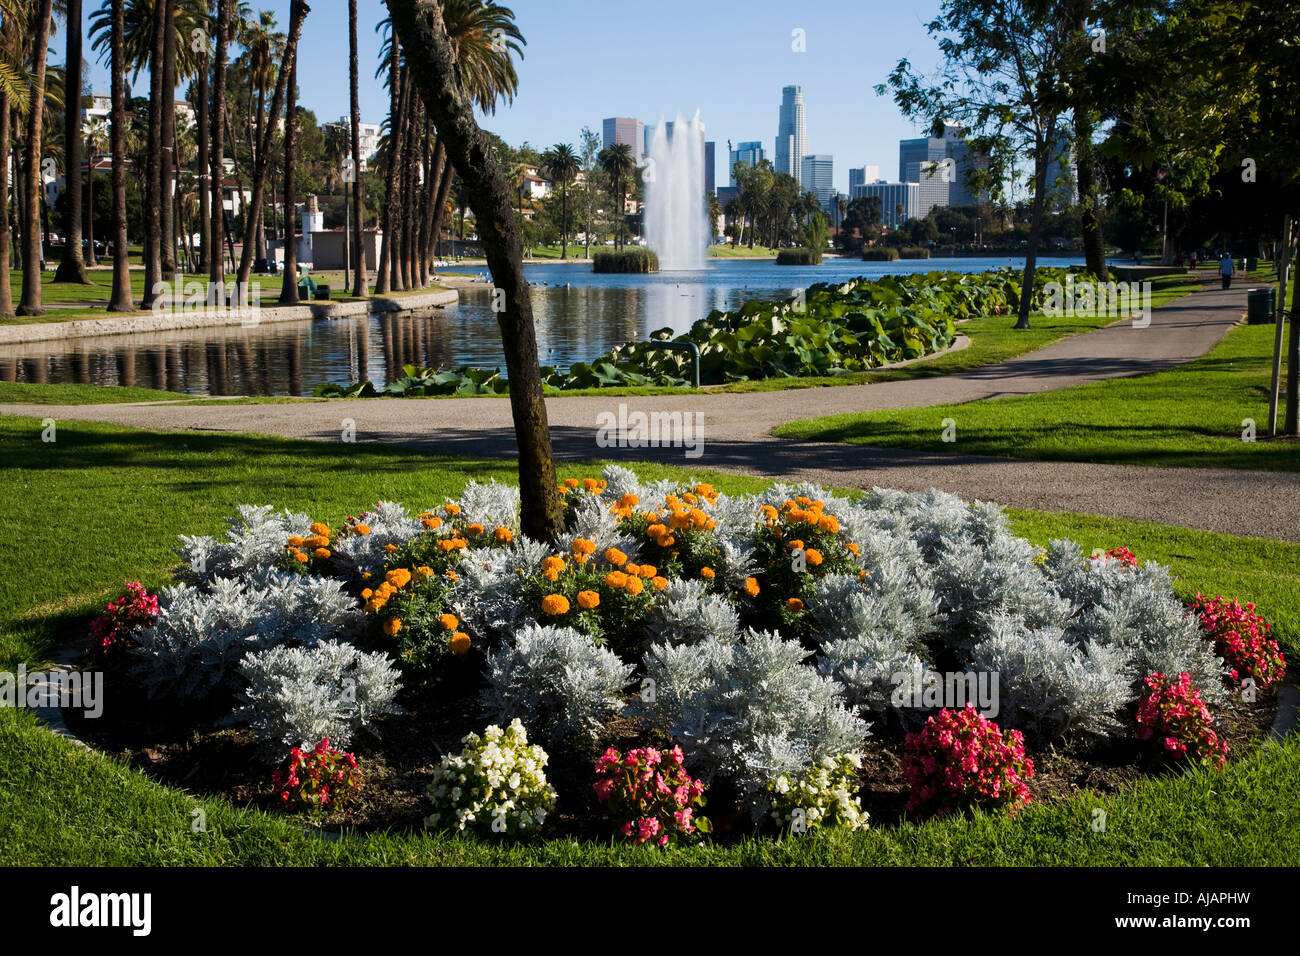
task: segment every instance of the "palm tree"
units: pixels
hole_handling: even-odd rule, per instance
[[[80,85],[83,37],[82,10],[81,0],[64,0],[66,8],[66,67],[68,80],[64,98],[64,129],[66,168],[65,172],[64,217],[65,242],[63,256],[52,281],[89,284],[81,249],[83,218],[81,193],[82,179],[82,154]],[[93,265],[93,239],[90,250],[90,258]]]
[[[568,214],[568,187],[572,183],[581,167],[577,156],[570,145],[561,143],[554,146],[543,157],[543,163],[553,181],[560,185],[562,200],[562,220],[561,224],[562,240],[562,259],[567,259],[567,247],[569,219]]]
[[[357,0],[349,0],[348,6],[349,26],[349,65],[351,124],[351,141],[356,173],[352,195],[354,240],[356,260],[354,272],[355,276],[352,294],[357,297],[367,296],[369,292],[365,251],[363,246],[364,232],[363,178],[361,174],[359,80],[357,21]]]
[[[287,97],[283,143],[284,155],[284,170],[283,193],[285,207],[286,227],[283,240],[284,252],[284,269],[280,299],[280,304],[296,304],[298,300],[298,291],[296,229],[296,193],[295,174],[297,127],[296,86],[297,68],[295,57],[288,67]]]
[[[11,138],[11,111],[22,111],[26,108],[28,82],[26,70],[23,65],[23,57],[19,50],[24,34],[21,23],[24,19],[23,0],[0,0],[0,197],[4,198],[0,205],[0,317],[8,318],[14,315],[10,271],[11,263],[10,254],[11,236],[8,205]]]
[[[96,157],[108,148],[109,134],[108,124],[101,118],[93,117],[87,121],[83,128],[83,135],[87,146],[88,166],[87,186],[88,190],[85,221],[88,242],[87,265],[92,266],[96,265],[94,246],[94,201],[93,194],[95,161]]]
[[[381,64],[376,73],[376,78],[384,74],[390,97],[390,110],[384,125],[386,131],[379,146],[379,160],[385,173],[385,187],[382,217],[382,242],[377,271],[375,293],[380,295],[389,293],[394,285],[392,264],[395,250],[395,225],[400,214],[397,193],[397,147],[396,126],[401,115],[400,45],[388,18],[376,27],[377,32],[388,27],[388,37],[385,48],[381,50]],[[326,135],[326,151],[335,161],[335,166],[340,166],[349,149],[345,137],[336,135],[332,141],[329,132],[342,129],[335,125]]]
[[[41,186],[40,167],[46,72],[46,63],[51,26],[53,0],[37,0],[38,5],[34,11],[35,21],[31,25],[33,40],[31,47],[32,70],[28,96],[27,137],[25,149],[26,183],[26,204],[23,237],[26,246],[23,263],[24,277],[23,289],[17,315],[36,316],[43,314],[41,281],[42,243],[44,236],[40,220],[40,198]]]
[[[721,203],[717,196],[716,192],[707,194],[706,199],[711,233],[710,234],[710,245],[712,245],[717,233],[717,225],[719,221],[724,215],[724,211]]]
[[[113,284],[108,311],[130,311],[134,307],[129,272],[125,175],[126,145],[125,77],[126,69],[125,46],[125,0],[111,0],[111,25],[110,29],[112,102],[111,133],[113,207],[113,249],[114,261]]]
[[[621,246],[625,245],[624,231],[626,226],[625,209],[625,200],[628,179],[635,174],[636,166],[631,148],[628,144],[615,143],[601,151],[599,160],[603,169],[610,176],[615,204],[616,245]]]
[[[224,117],[226,106],[226,87],[231,27],[235,5],[233,0],[217,0],[218,10],[216,21],[217,42],[213,70],[212,125],[210,166],[211,214],[212,218],[211,229],[212,248],[208,257],[210,296],[223,297],[224,277],[224,257],[222,253],[222,238],[224,231],[224,212],[223,191],[224,169]]]

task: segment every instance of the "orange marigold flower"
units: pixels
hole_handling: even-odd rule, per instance
[[[307,563],[309,559],[307,555],[300,551],[294,554],[294,559],[300,563]]]
[[[367,588],[361,591],[360,595],[364,600],[368,601],[372,597],[374,592],[371,589]]]
[[[434,576],[436,572],[431,567],[425,566],[421,566],[416,569],[419,574],[424,577],[430,577]]]
[[[760,509],[760,515],[761,515],[769,520],[775,520],[777,517],[777,511],[772,505],[763,505]]]
[[[671,515],[669,521],[669,526],[674,529],[683,529],[691,527],[692,523],[692,516],[689,510],[674,510]]]
[[[629,577],[624,586],[625,590],[634,596],[641,595],[644,586],[640,578],[633,577]]]
[[[798,598],[789,598],[786,603],[787,608],[790,612],[795,613],[802,611],[804,608],[804,602]]]
[[[407,569],[401,568],[390,570],[386,573],[385,578],[386,582],[396,588],[401,588],[406,586],[411,580],[411,574]]]
[[[499,542],[504,543],[510,543],[513,539],[513,533],[509,528],[502,526],[498,526],[494,532],[494,539]]]
[[[293,536],[289,538],[287,543],[289,547],[296,548],[301,548],[304,543],[303,537]]]
[[[753,577],[747,577],[743,589],[746,594],[751,597],[757,596],[760,590],[757,579]]]
[[[642,578],[648,579],[656,576],[658,572],[656,566],[645,564],[638,567],[638,575]]]
[[[634,576],[639,576],[640,572],[640,566],[629,562],[623,568],[623,570],[626,574]]]
[[[622,588],[625,586],[629,576],[621,571],[611,571],[605,577],[605,583],[612,588]]]
[[[371,530],[369,526],[365,524],[358,524],[353,527],[356,534],[363,535],[369,535]]]
[[[818,527],[822,530],[835,534],[839,533],[840,527],[838,521],[834,516],[826,515],[822,515],[818,521]]]
[[[439,622],[443,629],[448,630],[454,630],[460,624],[457,616],[451,613],[445,613],[439,616]]]
[[[661,523],[655,523],[648,526],[646,530],[647,538],[656,539],[668,533],[668,527]]]
[[[387,553],[391,554],[396,552],[399,548],[394,544],[390,543],[386,544],[384,549]]]
[[[807,563],[816,566],[820,565],[823,560],[823,556],[818,550],[809,548],[805,552],[805,556]]]
[[[713,580],[716,576],[715,571],[711,568],[706,567],[702,568],[700,573],[702,578],[709,580]]]
[[[599,593],[594,591],[584,590],[577,593],[577,600],[580,607],[589,610],[598,606],[600,602],[600,597]]]
[[[445,572],[445,576],[451,581],[455,582],[459,580],[458,575],[453,571],[449,570]]]
[[[449,644],[451,651],[458,656],[463,655],[468,652],[471,646],[471,639],[465,632],[455,632],[451,638]]]
[[[696,493],[706,497],[715,495],[716,493],[712,486],[707,483],[700,483],[695,486]]]
[[[859,545],[853,542],[851,542],[846,545],[847,550],[856,555],[860,553],[860,549]]]
[[[475,536],[485,534],[485,526],[475,523],[467,526],[465,530],[468,535]]]
[[[639,504],[639,497],[631,493],[625,493],[619,500],[619,506],[629,510],[635,507]]]
[[[666,549],[672,547],[675,542],[675,538],[671,535],[664,535],[659,538],[656,543],[661,547]]]
[[[580,482],[575,478],[569,478],[564,480],[564,486],[570,489],[574,489],[579,487]]]
[[[566,614],[570,609],[570,604],[567,598],[559,594],[550,594],[543,598],[541,604],[543,612],[549,615],[556,616]]]
[[[442,522],[441,518],[434,516],[422,518],[422,523],[425,528],[431,530],[436,530],[441,526]]]
[[[795,539],[788,542],[788,547],[792,550],[800,550],[804,549],[804,542],[800,539]]]
[[[625,564],[628,559],[626,554],[615,548],[608,548],[604,555],[606,561],[611,564],[617,566],[621,566]]]
[[[383,629],[388,636],[394,636],[402,629],[402,621],[398,618],[391,618],[384,622]]]
[[[795,500],[797,504],[801,506],[806,508],[812,504],[812,500],[804,496],[798,496]]]
[[[665,577],[659,576],[655,576],[650,580],[657,591],[663,591],[667,586],[669,582]]]
[[[317,522],[310,525],[310,530],[316,535],[325,536],[329,536],[331,532],[330,526]]]
[[[315,557],[322,559],[327,559],[331,556],[331,552],[327,549],[323,547],[320,547],[315,549],[314,553]]]
[[[454,516],[459,514],[461,509],[459,505],[454,503],[448,503],[443,506],[444,513],[450,516]]]
[[[594,554],[596,547],[595,543],[589,540],[579,538],[574,541],[571,547],[573,553],[581,555],[589,555]]]

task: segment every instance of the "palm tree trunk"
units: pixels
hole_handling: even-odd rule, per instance
[[[237,275],[237,283],[241,297],[245,294],[251,271],[257,222],[256,210],[261,208],[265,189],[269,152],[269,142],[274,125],[268,123],[262,131],[263,135],[254,164],[252,180],[252,197],[245,217],[244,244],[241,252]],[[308,5],[302,0],[292,0],[290,8],[290,26],[283,60],[278,74],[270,110],[271,115],[278,116],[283,108],[285,89],[289,73],[292,69],[301,33],[303,20],[309,11]]]
[[[440,241],[448,199],[455,174],[454,169],[449,156],[443,161],[437,194],[435,198],[431,230],[434,253],[436,257]]]
[[[399,291],[405,288],[401,281],[400,256],[400,239],[405,226],[402,164],[405,157],[404,146],[406,135],[406,121],[407,106],[411,93],[408,67],[403,65],[398,76],[399,92],[399,109],[394,123],[390,124],[390,155],[394,168],[394,189],[387,198],[391,213],[393,235],[391,240],[390,273],[390,288]]]
[[[286,224],[283,234],[284,268],[281,292],[279,301],[281,305],[298,303],[296,240],[295,179],[296,145],[296,86],[297,72],[295,59],[289,66],[284,143],[284,179],[283,188]]]
[[[229,50],[229,25],[233,17],[234,0],[218,0],[217,50],[213,71],[212,138],[210,162],[211,216],[211,254],[208,261],[209,277],[209,302],[220,302],[224,300],[224,262],[221,248],[224,222],[223,184],[224,176],[224,129],[226,105],[226,78]]]
[[[355,162],[356,174],[352,197],[353,209],[354,246],[356,250],[353,296],[362,297],[369,295],[366,254],[364,243],[364,181],[361,173],[360,134],[359,77],[357,23],[357,0],[349,0],[349,55],[351,126],[352,149]]]
[[[403,179],[403,229],[400,239],[400,256],[399,271],[402,289],[414,289],[414,280],[411,269],[412,251],[412,237],[417,226],[418,209],[417,184],[415,172],[418,143],[417,135],[419,108],[418,97],[412,96],[408,102],[404,148],[404,157],[401,172]]]
[[[206,272],[212,243],[211,222],[211,194],[209,178],[210,153],[209,96],[209,68],[206,52],[200,56],[198,65],[197,120],[198,130],[197,141],[197,168],[199,172],[198,208],[200,244],[197,267],[198,272]]]
[[[400,47],[396,31],[394,26],[391,39],[389,71],[390,107],[388,122],[388,142],[382,229],[383,235],[375,289],[376,294],[387,294],[392,288],[391,272],[394,234],[394,202],[397,185],[396,144],[396,125],[398,121],[400,102]]]
[[[161,200],[162,140],[163,136],[162,115],[162,103],[164,76],[163,64],[166,3],[159,2],[155,4],[154,21],[154,39],[150,59],[150,104],[147,140],[144,213],[144,258],[145,270],[143,308],[149,309],[160,292],[162,280]]]
[[[112,110],[110,131],[112,159],[113,221],[113,250],[114,264],[112,289],[108,311],[131,311],[134,307],[129,270],[125,173],[126,149],[125,74],[126,70],[124,48],[125,20],[125,0],[112,0],[111,65],[111,88]]]
[[[433,262],[437,236],[435,230],[438,221],[437,210],[438,195],[442,182],[446,164],[445,146],[439,138],[433,151],[427,182],[427,198],[424,214],[425,218],[422,233],[422,278],[425,285],[429,283],[433,274]],[[432,135],[432,121],[430,117],[430,135]]]
[[[497,315],[503,339],[518,452],[522,532],[538,541],[554,540],[563,532],[563,510],[560,503],[538,358],[536,336],[528,283],[524,274],[520,232],[511,205],[511,189],[489,142],[475,121],[473,106],[458,75],[455,50],[446,33],[439,0],[388,0],[389,8],[403,35],[412,38],[410,64],[422,97],[445,144],[450,161],[460,171],[478,221],[478,229],[495,285],[505,291],[505,310]]]
[[[9,318],[14,316],[11,283],[11,257],[10,252],[11,234],[9,216],[9,165],[7,161],[10,147],[10,107],[9,98],[6,93],[0,92],[0,318]]]
[[[65,187],[64,224],[65,240],[63,256],[53,280],[57,282],[89,283],[81,250],[82,227],[83,223],[81,188],[82,145],[80,84],[82,55],[82,0],[66,0],[66,51],[67,61],[64,97],[64,119]]]
[[[46,62],[51,25],[53,0],[42,0],[37,10],[36,32],[32,49],[34,66],[29,91],[29,108],[25,163],[26,169],[25,193],[26,197],[25,220],[23,229],[26,248],[23,265],[24,283],[17,315],[36,316],[44,313],[42,302],[41,271],[43,233],[40,220],[40,193],[42,186],[40,172],[40,150],[45,90]]]
[[[163,0],[164,12],[163,75],[162,120],[162,142],[160,150],[160,168],[159,172],[161,269],[166,281],[174,282],[177,269],[177,232],[173,198],[175,183],[174,171],[177,165],[175,119],[175,95],[177,84],[177,35],[175,26],[176,0]]]

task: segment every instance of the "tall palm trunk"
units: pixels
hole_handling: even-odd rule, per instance
[[[427,195],[422,232],[421,260],[422,266],[422,281],[425,286],[431,280],[434,247],[436,243],[435,225],[437,221],[437,198],[443,175],[443,170],[446,165],[445,145],[439,137],[433,152],[426,183]],[[430,136],[432,132],[432,122],[430,117]]]
[[[455,172],[449,157],[442,165],[438,189],[434,204],[431,232],[434,252],[436,256],[441,237],[447,204]]]
[[[210,149],[209,65],[205,48],[198,61],[197,123],[198,127],[197,166],[199,173],[198,207],[200,244],[197,268],[199,272],[207,272],[212,246],[211,219],[211,194],[209,177]]]
[[[351,139],[356,172],[352,196],[354,240],[353,245],[356,251],[353,296],[367,296],[369,292],[367,269],[367,259],[364,243],[364,181],[361,174],[359,80],[357,25],[357,0],[349,0],[349,55],[351,122]]]
[[[286,227],[283,232],[284,268],[279,304],[297,304],[299,300],[297,283],[295,170],[296,154],[296,82],[297,72],[295,59],[289,66],[289,76],[287,85],[284,142],[284,173],[283,192],[285,211]]]
[[[66,47],[67,63],[65,75],[64,108],[64,143],[65,163],[64,224],[65,240],[63,257],[52,281],[84,283],[89,282],[81,249],[83,219],[81,190],[82,182],[81,168],[82,159],[81,110],[80,85],[83,37],[81,0],[66,0]]]
[[[390,123],[390,161],[394,167],[394,189],[388,198],[393,232],[389,267],[390,271],[390,288],[399,291],[405,288],[401,283],[400,250],[401,236],[405,227],[402,166],[405,156],[404,150],[407,104],[411,94],[408,69],[404,64],[398,74],[399,94],[399,107],[394,126]]]
[[[238,288],[242,297],[247,286],[251,272],[257,223],[257,210],[261,209],[267,176],[270,140],[274,125],[266,123],[254,163],[252,182],[252,196],[245,218],[244,243],[240,258],[237,277]],[[271,115],[278,116],[283,108],[285,88],[295,59],[303,22],[310,8],[303,0],[292,0],[290,8],[290,25],[284,56],[277,78],[270,109]]]
[[[164,74],[163,64],[166,2],[157,2],[155,6],[153,44],[150,59],[150,103],[147,139],[144,215],[144,258],[145,270],[143,307],[147,309],[151,307],[160,291],[163,279],[162,262],[161,213],[162,200],[161,185],[163,128],[162,121],[162,105]]]
[[[113,282],[108,311],[131,311],[134,307],[129,270],[125,173],[126,154],[125,65],[124,45],[125,23],[125,0],[112,0],[111,65],[111,130],[113,213]]]
[[[412,96],[408,100],[406,115],[404,119],[405,130],[403,156],[400,174],[402,178],[403,228],[399,238],[399,263],[400,289],[411,289],[413,285],[410,268],[411,254],[411,237],[416,221],[415,177],[413,173],[417,145],[416,124],[415,118],[418,112],[417,97]]]
[[[446,146],[449,160],[460,171],[478,220],[478,229],[496,286],[504,291],[505,309],[498,314],[505,354],[518,453],[522,532],[536,540],[554,540],[563,532],[563,511],[559,496],[537,351],[537,343],[528,283],[524,274],[520,230],[511,206],[512,191],[487,138],[475,121],[473,105],[459,77],[455,48],[446,33],[439,0],[388,0],[389,8],[403,36],[411,38],[409,62],[422,97]]]
[[[385,186],[380,259],[377,268],[375,294],[387,294],[392,288],[391,272],[394,232],[394,202],[397,185],[397,168],[395,150],[396,136],[395,131],[399,113],[400,101],[399,77],[400,73],[400,44],[394,27],[391,39],[389,71],[390,107],[388,122],[388,146],[385,176]]]
[[[9,219],[9,165],[7,161],[10,147],[10,105],[8,93],[0,92],[0,318],[9,318],[14,316],[11,283],[11,258],[10,253],[11,233]]]
[[[175,95],[177,84],[177,34],[175,26],[176,0],[162,0],[164,37],[163,46],[163,91],[161,104],[162,116],[159,177],[161,269],[166,281],[174,282],[177,268],[177,229],[174,200],[175,180],[174,171],[177,167],[175,117]]]
[[[40,154],[47,57],[52,15],[52,0],[42,0],[37,8],[32,61],[34,65],[29,90],[29,104],[27,134],[25,149],[26,178],[24,183],[25,203],[23,231],[26,248],[23,265],[24,283],[17,315],[34,316],[43,314],[41,281],[42,243],[44,236],[40,220],[40,191],[42,187],[40,172]]]
[[[212,246],[208,264],[210,301],[221,301],[224,297],[224,262],[221,248],[224,222],[223,182],[224,176],[224,134],[226,103],[226,87],[229,47],[229,31],[234,12],[234,0],[218,0],[216,57],[213,70],[212,129],[212,151],[210,159],[211,219]]]

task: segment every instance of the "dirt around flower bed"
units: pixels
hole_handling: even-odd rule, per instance
[[[163,784],[236,806],[281,811],[271,780],[272,769],[258,759],[255,736],[246,729],[226,725],[229,701],[183,709],[151,701],[121,667],[106,670],[106,704],[102,717],[87,720],[79,711],[64,710],[65,723],[79,738]],[[362,832],[419,830],[431,808],[425,791],[442,757],[460,750],[463,735],[486,726],[478,700],[480,656],[473,654],[457,660],[458,670],[434,686],[410,686],[401,693],[403,712],[380,720],[381,739],[364,732],[346,748],[356,754],[365,778],[360,800],[350,813],[333,813],[316,822],[330,829],[349,827]],[[1068,800],[1086,791],[1101,795],[1128,791],[1141,781],[1181,770],[1152,758],[1131,734],[1092,746],[1027,739],[1027,749],[1036,771],[1028,786],[1037,800]],[[609,720],[596,743],[551,749],[547,777],[559,795],[555,812],[548,818],[545,835],[605,840],[613,833],[592,793],[594,759],[607,747],[673,746],[667,735],[627,716]],[[902,770],[903,730],[876,723],[863,750],[859,797],[874,829],[903,823],[909,791]],[[1268,737],[1278,706],[1273,689],[1259,692],[1255,703],[1235,701],[1219,711],[1215,729],[1228,745],[1230,761],[1250,755]],[[716,840],[755,833],[754,825],[721,781],[708,789],[704,814],[714,822]]]

